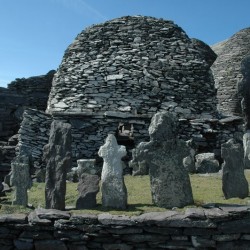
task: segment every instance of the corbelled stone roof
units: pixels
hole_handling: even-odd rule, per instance
[[[210,66],[216,57],[211,49],[205,44],[200,41],[190,39],[183,30],[171,21],[149,17],[139,16],[126,16],[93,26],[81,32],[67,49],[65,53],[61,64],[54,78],[47,109],[48,112],[106,112],[111,111],[136,114],[146,114],[153,115],[156,111],[166,110],[173,111],[184,117],[205,113],[214,113],[216,108],[216,93],[213,78],[210,72]]]
[[[218,89],[217,93],[218,101],[218,110],[222,113],[232,115],[237,115],[241,114],[240,102],[242,98],[238,93],[238,84],[242,79],[242,75],[240,71],[241,63],[242,59],[248,54],[250,53],[250,28],[246,28],[241,30],[235,34],[227,40],[212,46],[212,48],[218,56],[212,67],[213,72],[216,86]]]

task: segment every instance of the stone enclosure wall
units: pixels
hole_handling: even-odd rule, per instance
[[[52,81],[55,71],[52,70],[45,75],[32,77],[28,78],[17,79],[9,84],[7,89],[5,88],[0,88],[0,180],[2,181],[4,177],[10,170],[10,164],[15,155],[15,148],[18,141],[17,133],[20,127],[24,110],[27,108],[34,108],[40,110],[45,111],[51,86]],[[33,123],[36,121],[31,121],[31,127]],[[39,147],[37,144],[35,148]]]
[[[81,249],[86,250],[91,249],[118,250],[153,249],[223,249],[227,250],[234,249],[249,249],[250,243],[250,206],[216,206],[218,207],[198,208],[189,208],[184,212],[169,211],[163,212],[155,212],[134,216],[103,214],[98,215],[78,214],[54,210],[37,209],[28,215],[22,214],[4,215],[0,215],[0,248],[4,250],[18,249],[16,250],[27,249],[74,250]]]
[[[25,108],[34,108],[40,110],[45,111],[51,86],[52,81],[55,71],[52,70],[45,75],[32,77],[28,78],[17,79],[9,84],[7,89],[3,88],[0,88],[0,141],[7,141],[12,135],[16,134],[19,128],[22,118],[22,114]]]

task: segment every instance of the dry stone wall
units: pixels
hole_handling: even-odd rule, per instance
[[[112,20],[99,25],[95,25],[80,33],[66,51],[61,64],[54,78],[47,108],[47,112],[51,113],[58,112],[101,112],[110,111],[151,116],[158,111],[165,110],[173,111],[181,117],[197,117],[216,114],[216,95],[213,78],[210,69],[211,63],[215,58],[214,52],[207,46],[189,38],[182,29],[170,21],[150,17],[136,16],[129,16]]]
[[[55,210],[37,209],[28,215],[22,214],[4,215],[0,215],[0,248],[12,250],[33,249],[39,250],[43,249],[60,250],[75,250],[79,249],[88,250],[92,249],[99,250],[109,250],[116,249],[125,250],[179,249],[218,249],[222,250],[235,249],[249,249],[250,241],[250,206],[222,206],[207,208],[188,208],[182,213],[174,211],[158,212],[154,212],[143,214],[138,216],[112,215],[107,213],[98,215],[81,214],[77,214]]]
[[[48,142],[49,138],[50,128],[52,120],[51,116],[44,113],[44,112],[32,109],[25,109],[22,122],[20,128],[18,132],[18,143],[16,149],[18,155],[19,152],[24,150],[29,152],[32,156],[32,160],[34,164],[34,169],[31,170],[32,175],[33,174],[38,171],[42,168],[45,169],[45,165],[42,159],[43,152],[43,148]]]
[[[72,159],[73,157],[72,167],[77,167],[77,159],[97,159],[97,164],[99,160],[97,153],[99,148],[104,142],[107,134],[112,133],[116,135],[119,144],[127,145],[128,155],[126,161],[130,160],[131,154],[131,149],[136,145],[143,141],[149,141],[148,129],[151,119],[149,116],[136,116],[125,114],[121,117],[114,116],[113,112],[105,112],[104,115],[96,113],[95,115],[84,113],[74,114],[61,112],[52,116],[43,112],[31,109],[27,109],[24,113],[24,118],[19,131],[18,138],[17,153],[23,148],[28,148],[32,155],[35,168],[31,171],[34,173],[41,169],[45,169],[45,165],[42,159],[43,152],[43,148],[48,142],[50,130],[50,126],[53,119],[63,121],[71,124],[72,140]],[[196,153],[207,152],[214,152],[217,158],[220,159],[220,145],[228,140],[232,138],[242,138],[243,134],[242,121],[242,117],[232,117],[224,119],[195,119],[191,120],[185,119],[179,119],[179,130],[178,135],[180,139],[187,140],[193,138],[196,148]],[[118,137],[118,126],[121,123],[133,128],[133,139],[132,144],[127,144],[122,137]],[[99,175],[101,172],[101,168],[96,167]]]
[[[45,110],[47,106],[48,96],[50,92],[53,76],[54,78],[55,71],[51,69],[46,75],[36,76],[28,78],[18,78],[14,81],[12,81],[9,85],[8,83],[8,88],[11,92],[15,92],[24,97],[22,100],[24,101],[23,107],[31,107],[35,108],[39,110],[45,111]]]
[[[227,40],[212,47],[218,56],[212,67],[214,77],[216,86],[218,89],[217,93],[218,103],[218,109],[220,113],[231,115],[242,115],[241,106],[240,104],[242,97],[238,92],[238,84],[243,78],[242,74],[240,70],[241,66],[241,62],[246,55],[250,53],[250,27],[245,29],[241,30],[235,34]]]
[[[28,78],[17,79],[9,84],[7,88],[0,88],[0,180],[3,180],[4,176],[10,171],[10,164],[15,155],[15,147],[18,141],[18,139],[16,135],[20,127],[21,121],[22,121],[23,113],[26,108],[35,108],[39,110],[45,110],[47,105],[48,97],[50,90],[52,81],[55,71],[52,70],[45,75],[32,77]],[[35,121],[31,121],[31,127],[34,122]]]
[[[34,108],[40,110],[45,111],[51,86],[52,81],[55,71],[52,70],[45,75],[26,78],[17,79],[9,84],[7,89],[5,88],[0,88],[0,141],[7,141],[12,135],[16,134],[19,128],[22,117],[23,112],[25,108]]]

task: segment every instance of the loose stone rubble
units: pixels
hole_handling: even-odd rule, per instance
[[[55,209],[64,210],[65,208],[66,181],[66,173],[70,170],[71,166],[71,124],[63,123],[59,121],[52,121],[49,142],[44,148],[44,158],[47,164],[46,167],[45,192],[45,196],[46,208],[51,208]]]
[[[126,150],[125,146],[119,146],[114,135],[113,134],[109,134],[103,146],[101,146],[98,152],[98,155],[103,158],[104,164],[103,162],[103,167],[101,177],[102,204],[101,206],[121,209],[125,209],[127,206],[127,190],[124,181],[123,172],[123,168],[121,160],[126,154]]]
[[[222,169],[222,188],[225,198],[227,199],[235,197],[244,198],[248,197],[249,193],[249,190],[248,183],[244,174],[243,151],[242,145],[238,143],[237,142],[236,144],[234,140],[230,140],[226,143],[222,145],[222,156],[224,160],[223,166]]]

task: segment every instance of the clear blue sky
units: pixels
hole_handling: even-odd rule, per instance
[[[8,83],[16,78],[28,77],[47,73],[50,69],[57,69],[61,61],[65,50],[69,44],[73,41],[77,34],[90,25],[104,22],[111,19],[127,15],[145,15],[172,20],[184,29],[189,36],[202,40],[210,45],[226,39],[242,29],[250,26],[250,0],[0,0],[0,29],[1,33],[0,44],[0,85],[5,87]]]

